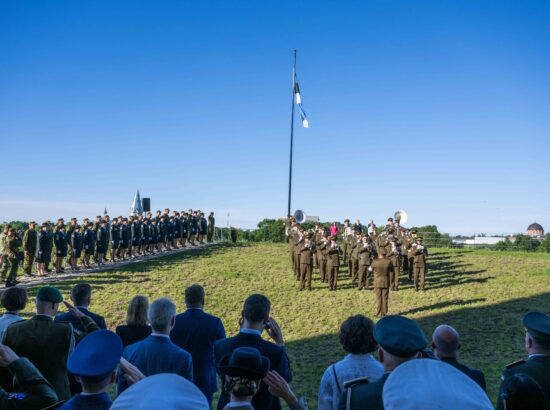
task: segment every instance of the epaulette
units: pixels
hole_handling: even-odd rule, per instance
[[[353,387],[360,384],[364,384],[368,383],[368,378],[366,377],[360,377],[362,378],[358,378],[350,380],[344,382],[344,387],[345,389]]]
[[[517,365],[525,363],[525,360],[523,359],[516,361],[505,366],[506,369],[508,369],[513,367]]]

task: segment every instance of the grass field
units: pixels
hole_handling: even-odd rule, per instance
[[[95,288],[91,309],[105,316],[110,328],[123,323],[128,300],[136,294],[143,294],[152,299],[166,295],[174,300],[180,310],[184,309],[182,290],[189,284],[201,283],[207,291],[206,310],[222,318],[229,336],[238,332],[238,319],[244,298],[251,293],[263,293],[272,300],[272,316],[279,321],[285,337],[294,375],[293,387],[301,395],[306,397],[311,408],[316,408],[317,388],[324,369],[345,354],[337,341],[340,323],[350,315],[360,313],[373,317],[374,297],[373,292],[359,292],[352,286],[345,271],[341,273],[338,292],[330,292],[315,274],[314,292],[300,292],[290,268],[287,244],[258,244],[247,246],[223,246],[168,257],[107,272],[94,274],[81,278]],[[406,315],[418,321],[429,338],[436,324],[446,323],[456,327],[462,335],[462,362],[485,371],[491,400],[496,398],[501,370],[507,363],[525,357],[523,345],[524,332],[520,321],[523,314],[532,309],[550,313],[550,254],[434,249],[429,252],[428,292],[414,292],[403,277],[400,292],[390,294],[390,313]],[[76,280],[57,283],[66,296]],[[31,289],[32,296],[37,289]]]

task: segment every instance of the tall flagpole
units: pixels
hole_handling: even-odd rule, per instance
[[[290,142],[290,151],[289,174],[288,201],[287,216],[290,217],[291,215],[291,205],[292,183],[292,177],[293,155],[293,140],[294,122],[295,100],[295,91],[296,69],[296,50],[294,50],[293,78],[292,79],[292,104],[291,119]]]

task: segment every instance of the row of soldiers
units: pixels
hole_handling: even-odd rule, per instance
[[[287,233],[293,270],[300,285],[300,290],[311,289],[312,276],[314,268],[318,268],[322,283],[328,283],[330,291],[336,291],[340,264],[348,265],[348,272],[353,282],[357,283],[357,290],[369,290],[372,275],[374,291],[377,295],[378,315],[382,318],[387,312],[388,294],[389,290],[399,291],[399,274],[408,271],[409,280],[413,282],[415,290],[425,290],[426,257],[428,253],[422,239],[416,232],[401,227],[390,218],[384,230],[378,235],[375,229],[363,230],[361,225],[349,226],[349,220],[344,221],[344,230],[342,234],[342,247],[338,244],[336,236],[329,236],[321,225],[316,225],[313,231],[307,231],[291,217]]]
[[[36,263],[38,276],[43,276],[50,272],[49,265],[53,259],[56,274],[64,271],[63,265],[66,258],[72,271],[78,270],[78,260],[86,268],[92,268],[92,260],[99,266],[104,265],[107,258],[112,263],[118,260],[124,260],[204,243],[205,239],[209,242],[213,240],[215,221],[213,212],[206,218],[202,211],[171,211],[167,208],[162,213],[159,209],[154,216],[150,211],[143,215],[131,215],[127,218],[121,216],[111,219],[108,215],[96,217],[94,222],[86,218],[79,224],[77,218],[72,218],[67,225],[63,218],[58,219],[54,227],[49,221],[43,223],[37,233],[36,222],[30,222],[28,228],[21,239],[9,225],[4,226],[4,230],[0,237],[0,252],[3,256],[0,272],[3,280],[9,271],[6,287],[15,285],[18,265],[22,258],[25,276],[33,276],[32,267]],[[13,249],[13,253],[8,255],[9,249]]]

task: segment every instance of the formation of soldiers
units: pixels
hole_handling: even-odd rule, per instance
[[[43,276],[52,271],[49,264],[53,261],[56,274],[64,272],[65,260],[72,271],[79,271],[79,263],[86,269],[119,261],[202,244],[213,241],[215,221],[213,211],[206,220],[204,213],[199,210],[171,211],[167,208],[162,213],[159,209],[154,216],[151,212],[123,217],[96,216],[93,222],[86,217],[79,225],[77,218],[72,218],[67,225],[63,218],[59,218],[54,226],[50,221],[43,222],[37,232],[35,221],[30,222],[21,239],[14,228],[6,224],[0,238],[0,254],[2,258],[0,272],[1,279],[6,281],[6,288],[18,284],[16,279],[19,262],[23,260],[23,269],[26,276],[33,276],[33,265],[36,264],[36,276]]]
[[[378,233],[373,221],[365,229],[358,220],[353,226],[346,218],[341,236],[341,245],[337,242],[338,234],[331,235],[318,223],[312,231],[306,230],[291,216],[288,221],[286,233],[288,238],[292,267],[297,280],[300,281],[300,290],[311,289],[313,270],[318,269],[321,281],[328,284],[331,291],[336,291],[340,266],[347,266],[349,275],[359,290],[370,290],[372,276],[377,302],[377,317],[387,315],[389,290],[399,291],[399,275],[407,272],[408,280],[413,283],[415,291],[426,290],[425,278],[427,249],[418,233],[400,226],[399,222],[390,218],[382,231]]]

